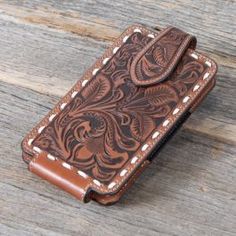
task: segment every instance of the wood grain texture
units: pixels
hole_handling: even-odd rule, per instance
[[[0,229],[7,234],[11,231],[13,235],[35,235],[39,234],[48,235],[111,235],[127,235],[127,233],[137,235],[195,235],[234,235],[236,231],[235,223],[236,219],[235,196],[236,192],[235,183],[235,151],[232,146],[193,135],[183,130],[169,143],[137,182],[118,204],[110,207],[103,207],[95,203],[84,205],[62,191],[35,176],[26,170],[26,166],[21,159],[20,143],[25,133],[37,122],[40,117],[48,112],[58,98],[53,96],[48,96],[23,88],[1,82],[0,99],[7,101],[0,107],[0,133],[1,156],[0,175],[0,205],[1,209],[0,222]],[[17,103],[14,110],[8,108]]]
[[[2,33],[0,40],[1,53],[0,62],[0,80],[10,83],[29,88],[42,93],[63,96],[82,75],[87,68],[100,56],[109,44],[89,38],[81,37],[52,29],[39,28],[32,25],[26,25],[17,23],[8,18],[0,17],[0,29]],[[209,98],[201,107],[199,111],[202,115],[201,117],[194,114],[190,122],[186,123],[186,127],[190,132],[199,133],[219,140],[231,144],[236,144],[235,112],[236,102],[234,98],[234,93],[236,86],[236,82],[233,77],[236,69],[231,67],[222,65],[219,71],[218,76],[217,86],[209,96]]]
[[[235,97],[236,81],[236,23],[233,18],[236,7],[235,1],[199,1],[181,0],[173,1],[167,0],[158,2],[153,0],[143,1],[109,1],[45,0],[23,1],[17,0],[7,1],[0,1],[0,97],[1,101],[0,106],[0,235],[151,235],[236,235],[236,169],[236,101]],[[20,143],[25,134],[43,117],[81,76],[86,69],[91,65],[126,27],[134,23],[142,23],[152,26],[175,25],[197,36],[199,44],[198,51],[204,51],[218,62],[219,68],[216,87],[199,108],[190,118],[181,130],[167,145],[141,177],[119,203],[110,207],[103,207],[95,203],[82,204],[64,192],[37,177],[26,170],[26,166],[21,159]]]
[[[3,13],[10,16],[14,16],[19,21],[41,25],[45,25],[54,28],[84,36],[88,36],[102,40],[114,40],[124,28],[133,23],[142,23],[153,27],[157,26],[164,27],[168,25],[175,25],[198,36],[200,46],[211,51],[227,60],[226,57],[232,55],[236,56],[235,47],[235,34],[236,24],[233,20],[234,13],[236,9],[236,2],[230,0],[224,1],[223,5],[221,1],[198,1],[197,4],[194,0],[182,1],[174,1],[169,0],[158,2],[152,0],[144,1],[101,1],[85,0],[81,1],[73,0],[68,0],[61,2],[54,0],[46,0],[24,1],[15,0],[11,1],[1,1],[0,6]],[[229,58],[228,64],[232,60]]]

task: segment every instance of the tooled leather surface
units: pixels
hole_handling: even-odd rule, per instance
[[[155,82],[162,81],[162,75],[166,72],[167,68],[174,67],[175,65],[173,61],[177,54],[180,50],[187,39],[189,42],[186,47],[183,47],[183,53],[189,46],[194,49],[196,42],[195,38],[176,28],[170,27],[161,34],[154,42],[147,46],[148,48],[139,53],[138,59],[134,64],[135,67],[133,76],[135,80],[138,83],[145,85],[145,81],[153,81]]]
[[[182,59],[173,74],[165,82],[147,87],[137,87],[132,81],[129,73],[131,64],[134,58],[137,54],[151,39],[146,36],[139,33],[134,33],[111,59],[82,90],[36,138],[32,144],[82,170],[90,176],[105,184],[109,183],[153,131],[163,120],[196,81],[207,67],[186,54]],[[149,63],[155,63],[155,56]]]

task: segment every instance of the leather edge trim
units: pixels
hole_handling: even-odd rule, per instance
[[[56,159],[55,160],[51,160],[45,156],[47,156],[47,154],[45,153],[39,153],[29,164],[29,170],[33,173],[37,175],[51,183],[57,186],[76,197],[78,199],[83,202],[87,201],[86,195],[90,186],[90,182],[89,180],[78,175],[75,170],[71,169],[73,168],[67,164],[67,166],[63,167],[64,162],[62,162]]]
[[[128,36],[137,27],[146,33],[157,34],[152,30],[148,30],[140,26],[135,25],[130,27],[117,39],[113,45],[106,50],[102,57],[99,58],[91,68],[86,71],[81,80],[76,83],[74,87],[59,101],[55,108],[50,111],[46,117],[36,126],[33,129],[25,138],[22,143],[23,151],[34,158],[38,153],[33,149],[32,145],[27,144],[34,136],[37,132],[38,128],[42,125],[48,124],[48,119],[52,113],[60,111],[59,107],[66,101],[71,99],[73,92],[81,88],[82,82],[86,79],[92,79],[91,74],[93,70],[99,65],[100,66],[102,65],[102,61],[107,57],[113,55],[112,51],[114,47],[123,45],[122,39]],[[151,139],[152,133],[147,141],[149,147],[144,151],[135,165],[130,165],[131,162],[127,163],[129,171],[128,172],[123,179],[120,179],[116,186],[112,189],[108,189],[99,187],[94,184],[92,185],[92,189],[97,191],[99,193],[115,193],[121,189],[125,182],[136,170],[143,162],[147,157],[154,146],[158,143],[161,136],[157,139],[153,140]],[[216,65],[214,61],[200,54],[195,51],[189,49],[188,54],[195,53],[200,60],[210,63],[211,65],[208,70],[210,72],[208,79],[202,82],[202,87],[207,87],[208,83],[216,73]],[[187,104],[183,107],[181,105],[181,112],[180,114],[184,112],[184,109],[187,109],[191,104],[194,99],[194,95]],[[169,127],[167,127],[161,131],[167,133]],[[175,119],[179,118],[177,115]],[[199,81],[203,79],[199,78]],[[140,149],[138,152],[140,153]]]
[[[155,78],[147,80],[148,81],[141,81],[137,79],[136,72],[135,73],[136,66],[141,57],[145,54],[150,47],[151,47],[163,37],[170,31],[173,29],[177,29],[174,27],[169,27],[162,31],[161,31],[159,35],[153,40],[149,43],[137,54],[132,63],[130,68],[131,78],[134,83],[138,86],[148,86],[154,84],[159,83],[165,80],[173,71],[178,63],[178,62],[182,56],[188,48],[189,45],[191,49],[195,49],[197,40],[196,41],[196,37],[186,33],[185,39],[183,41],[173,57],[170,61],[169,65],[168,66],[163,73]]]
[[[113,194],[108,194],[102,195],[98,193],[94,192],[90,195],[91,200],[97,201],[99,203],[103,205],[111,205],[119,201],[120,199],[123,195],[132,185],[136,180],[143,172],[146,168],[151,162],[149,160],[145,160],[142,164],[130,177],[127,181],[122,187],[119,191]]]

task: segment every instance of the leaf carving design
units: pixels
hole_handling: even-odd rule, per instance
[[[178,100],[178,96],[174,89],[168,85],[162,84],[158,86],[153,86],[146,89],[145,92],[145,96],[151,104],[155,105],[156,106],[161,106],[167,103],[168,102],[172,102],[172,101],[176,102]]]
[[[92,80],[89,85],[84,88],[81,93],[84,98],[86,99],[95,100],[93,101],[98,101],[108,94],[111,88],[110,82],[107,78],[107,77],[102,75],[98,75],[96,79],[97,80]]]
[[[167,51],[166,53],[166,48],[161,47],[160,45],[156,45],[158,46],[154,48],[153,53],[153,58],[156,64],[163,68],[167,65],[167,61],[166,57]]]
[[[140,142],[145,140],[148,136],[152,130],[154,126],[155,125],[153,120],[150,116],[146,116],[138,113],[137,112],[132,120],[130,128],[133,136],[138,140],[140,141]]]
[[[134,76],[137,81],[143,82],[149,80],[156,80],[163,74],[164,74],[167,69],[171,64],[171,63],[178,53],[178,49],[181,48],[181,44],[186,37],[186,34],[181,31],[177,29],[171,29],[156,41],[151,46],[146,49],[138,56],[138,60],[136,61],[134,66],[135,68]]]
[[[149,43],[150,38],[138,33],[134,33],[112,58],[110,62],[100,70],[97,74],[75,97],[43,131],[35,139],[33,144],[59,158],[64,160],[105,184],[108,184],[120,170],[130,159],[137,150],[156,128],[164,118],[174,107],[179,100],[195,82],[205,67],[194,61],[191,57],[185,56],[179,64],[172,76],[166,81],[160,84],[147,87],[137,87],[132,81],[130,77],[130,66],[132,61],[139,51]],[[157,75],[157,63],[158,67],[165,66],[167,53],[160,48],[154,50],[149,52],[140,65],[139,75],[152,77]]]

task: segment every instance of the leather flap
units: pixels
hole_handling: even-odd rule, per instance
[[[92,199],[104,204],[110,204],[118,200],[131,185],[136,178],[167,139],[186,112],[196,107],[203,97],[207,94],[214,84],[213,78],[216,72],[216,65],[212,60],[188,48],[195,48],[196,42],[195,38],[175,28],[169,28],[158,33],[140,26],[132,26],[120,36],[112,46],[104,53],[76,84],[27,136],[22,143],[25,159],[29,164],[29,169],[34,173],[73,195],[83,202],[87,202]],[[144,85],[147,87],[140,87],[136,85]],[[156,85],[148,87],[151,83]]]
[[[158,36],[143,48],[136,56],[133,61],[131,65],[131,78],[135,84],[141,86],[145,86],[155,84],[160,82],[166,79],[170,75],[177,65],[179,61],[185,52],[188,48],[195,49],[196,45],[196,38],[174,27],[169,27],[161,32]]]
[[[44,152],[39,154],[30,162],[29,167],[30,171],[34,173],[42,178],[63,189],[67,192],[73,195],[81,201],[86,202],[89,200],[86,197],[89,190],[90,184],[88,179],[82,177],[74,170],[72,166],[65,162],[64,162],[57,158],[51,157]]]

